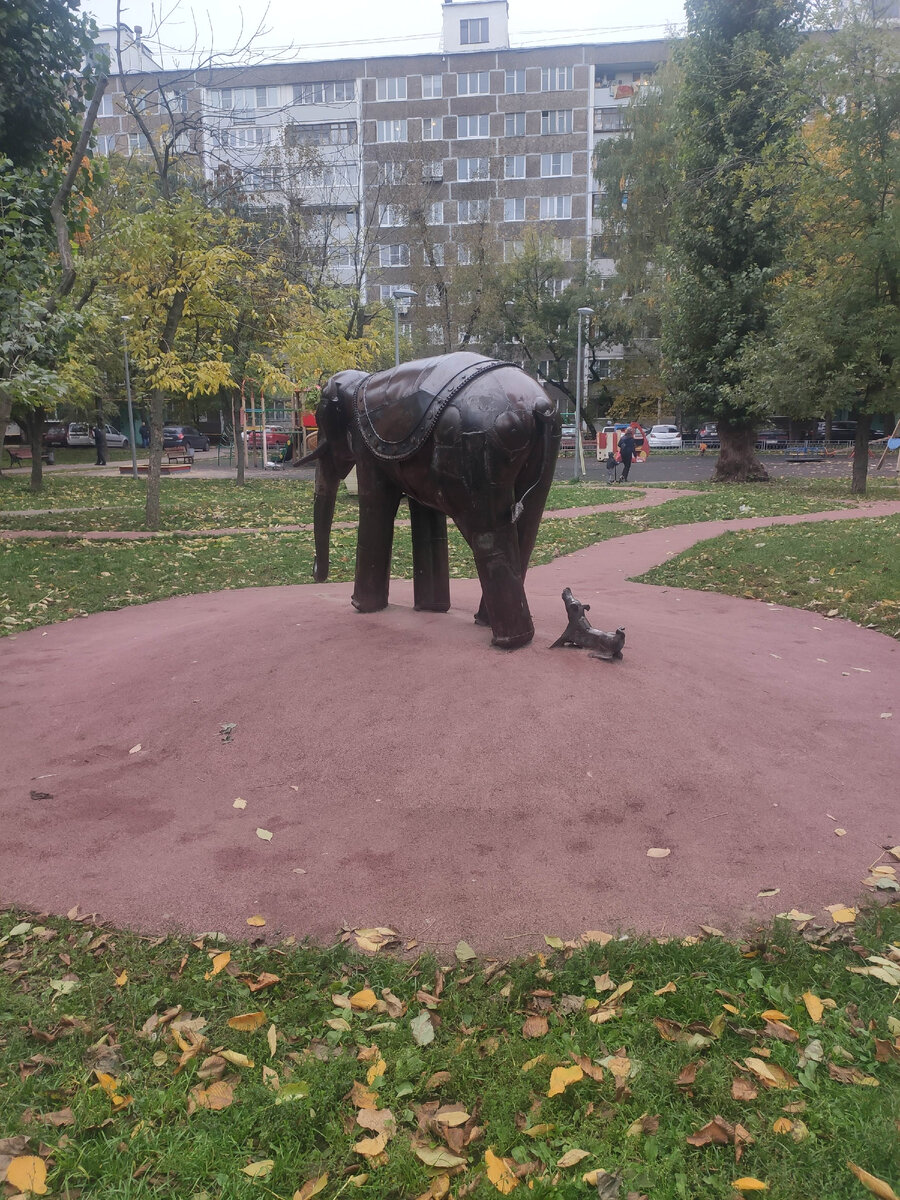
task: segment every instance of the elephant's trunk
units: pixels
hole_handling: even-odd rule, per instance
[[[329,457],[320,457],[317,462],[314,501],[314,531],[315,555],[313,573],[316,582],[323,582],[327,580],[329,572],[330,548],[330,538],[340,477]]]

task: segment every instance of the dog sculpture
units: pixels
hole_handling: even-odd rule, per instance
[[[607,660],[622,658],[622,651],[625,641],[625,629],[620,627],[612,634],[593,628],[585,615],[590,610],[590,605],[579,602],[573,595],[571,588],[563,589],[562,596],[568,616],[568,624],[562,635],[552,644],[551,648],[571,646],[592,650],[590,657]]]

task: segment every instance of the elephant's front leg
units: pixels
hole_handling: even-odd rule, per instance
[[[476,619],[485,611],[493,633],[492,644],[505,649],[514,649],[531,641],[535,633],[522,580],[518,532],[512,523],[482,532],[470,531],[467,538],[472,549],[482,589],[482,604]]]
[[[447,522],[445,514],[420,503],[409,496],[414,577],[414,606],[416,610],[446,612],[450,607],[449,572],[449,556],[447,534]]]
[[[385,608],[388,603],[392,546],[394,523],[402,491],[397,485],[375,470],[365,470],[365,480],[358,467],[360,481],[360,508],[354,593],[351,598],[352,605],[360,612],[374,612]]]

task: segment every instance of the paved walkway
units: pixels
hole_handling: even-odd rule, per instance
[[[884,635],[812,613],[725,596],[635,584],[628,577],[724,530],[897,513],[896,502],[819,515],[717,522],[642,532],[599,544],[531,571],[527,585],[538,634],[532,645],[510,655],[489,649],[489,632],[473,625],[477,583],[453,581],[453,610],[443,615],[413,612],[409,581],[394,582],[390,609],[366,616],[352,612],[349,583],[267,588],[182,597],[33,630],[6,640],[0,649],[7,754],[0,796],[0,903],[59,912],[72,907],[148,931],[176,928],[246,935],[249,915],[265,915],[267,936],[291,933],[329,942],[341,926],[388,925],[444,952],[463,936],[481,951],[505,955],[588,929],[694,933],[700,921],[729,930],[793,907],[823,916],[823,905],[857,899],[869,864],[900,838],[896,783],[900,769],[900,645]],[[548,649],[566,622],[559,592],[569,585],[601,628],[628,627],[624,661],[605,664],[575,650]],[[653,847],[672,851],[663,859],[646,857]],[[229,743],[219,733],[224,724],[235,724]]]

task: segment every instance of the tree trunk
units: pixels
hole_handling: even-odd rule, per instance
[[[10,420],[12,405],[11,398],[5,395],[0,392],[0,450],[1,452],[5,443],[6,430]],[[0,459],[0,474],[2,474],[2,459]]]
[[[98,395],[96,403],[96,428],[99,435],[98,456],[108,462],[108,446],[107,442],[102,397]]]
[[[30,444],[32,455],[30,490],[34,493],[41,492],[43,483],[43,462],[42,458],[43,442],[44,408],[35,408],[29,415],[29,423],[28,427]]]
[[[165,398],[161,390],[155,387],[151,394],[151,437],[146,504],[146,524],[148,529],[154,531],[159,530],[160,518],[160,470],[162,461],[164,412]],[[176,336],[187,298],[186,291],[180,290],[175,293],[170,302],[163,331],[159,343],[160,352],[164,355],[170,352]]]
[[[732,482],[736,483],[769,481],[769,475],[755,451],[756,431],[752,428],[730,426],[720,420],[718,426],[720,449],[714,473],[712,477],[714,482]]]
[[[237,394],[232,393],[232,423],[236,460],[236,483],[242,487],[245,483],[246,449],[241,418],[241,410]]]
[[[871,422],[871,415],[867,413],[856,413],[857,420],[852,467],[851,493],[855,495],[865,496],[867,491],[868,457],[868,445]]]

